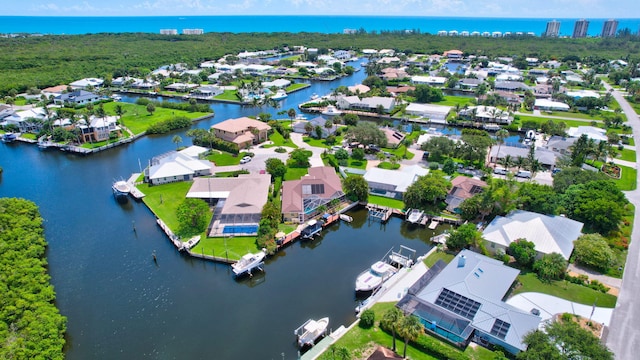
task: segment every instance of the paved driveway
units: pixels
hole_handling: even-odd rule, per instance
[[[543,321],[550,320],[555,314],[567,313],[576,314],[588,319],[590,318],[594,321],[608,325],[610,324],[613,311],[612,308],[593,307],[592,305],[579,304],[553,296],[545,294],[532,292],[527,292],[516,295],[508,299],[506,303],[529,313],[534,308],[540,310],[540,316]]]

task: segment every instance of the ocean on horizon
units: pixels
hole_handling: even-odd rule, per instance
[[[391,30],[419,30],[423,33],[436,34],[440,31],[463,31],[527,33],[531,32],[539,36],[545,31],[547,22],[555,19],[537,18],[480,18],[458,17],[411,17],[389,16],[159,16],[137,17],[48,17],[26,16],[0,16],[0,33],[5,34],[27,33],[38,34],[56,34],[131,33],[159,33],[161,29],[175,29],[180,33],[185,29],[201,29],[205,32],[227,32],[236,33],[259,32],[293,32],[342,33],[344,29],[364,29],[369,32]],[[640,19],[619,19],[618,29],[629,28],[632,33],[636,34],[640,26]],[[586,19],[590,21],[588,32],[588,36],[600,36],[605,19]],[[576,19],[558,19],[561,23],[560,36],[571,36]]]

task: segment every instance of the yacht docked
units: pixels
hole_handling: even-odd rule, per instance
[[[406,220],[411,223],[415,223],[413,224],[419,223],[425,213],[421,210],[415,209],[410,209],[408,213],[407,212],[407,216]]]
[[[337,110],[335,106],[329,105],[328,105],[325,110],[322,111],[321,114],[327,116],[334,116],[341,115],[342,113],[342,111]]]
[[[294,335],[296,335],[298,345],[301,349],[306,346],[313,346],[318,338],[326,334],[329,322],[329,318],[325,317],[318,320],[309,319],[302,325],[294,331]]]
[[[232,270],[235,276],[240,276],[246,273],[250,275],[252,270],[256,268],[261,269],[261,267],[264,263],[263,261],[266,256],[265,250],[264,249],[257,253],[248,253],[244,255],[241,259],[232,265]]]
[[[398,269],[386,262],[382,261],[376,261],[370,268],[363,272],[357,277],[355,285],[355,292],[367,292],[372,291],[380,287],[382,283],[396,273]]]
[[[15,141],[17,138],[17,134],[12,132],[7,132],[2,135],[2,142],[9,143]]]
[[[113,183],[112,188],[113,193],[116,198],[122,197],[126,197],[129,194],[131,190],[129,186],[126,181],[122,180],[120,180]]]
[[[281,90],[277,90],[277,92],[271,98],[272,100],[276,100],[277,101],[285,99],[288,95],[285,90],[279,89]]]

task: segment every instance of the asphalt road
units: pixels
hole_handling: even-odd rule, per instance
[[[626,193],[627,198],[635,205],[636,210],[630,244],[623,276],[622,285],[616,306],[611,321],[606,339],[606,344],[614,353],[616,359],[625,360],[638,359],[640,355],[636,352],[640,347],[640,305],[637,301],[636,297],[640,292],[640,238],[640,193],[637,189]],[[633,129],[633,135],[636,141],[636,152],[640,152],[640,120],[634,110],[618,91],[614,91],[613,96],[617,100],[628,119],[628,123]],[[608,91],[612,88],[604,83]]]

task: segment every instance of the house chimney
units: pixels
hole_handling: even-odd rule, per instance
[[[458,259],[458,267],[464,267],[466,263],[466,259],[465,255],[460,255]]]

